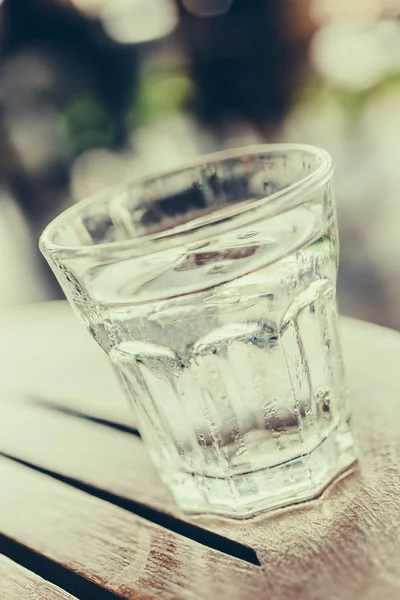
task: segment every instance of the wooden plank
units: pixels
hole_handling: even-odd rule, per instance
[[[59,301],[21,307],[0,314],[0,327],[2,339],[7,342],[0,345],[0,362],[3,366],[0,381],[0,393],[12,390],[37,397],[50,398],[53,402],[68,406],[100,418],[109,419],[128,425],[135,425],[134,413],[107,357],[87,332],[66,301]]]
[[[204,517],[191,518],[190,522],[256,548],[263,565],[269,588],[277,598],[318,598],[323,589],[331,591],[331,598],[372,598],[384,590],[387,598],[398,597],[400,585],[400,510],[397,500],[400,489],[400,433],[398,426],[400,411],[397,365],[400,355],[400,336],[393,332],[356,322],[347,322],[344,333],[347,368],[354,408],[354,424],[360,450],[361,470],[329,490],[322,499],[291,511],[284,511],[242,522]],[[20,408],[16,406],[3,413],[7,431],[0,434],[0,449],[16,456],[127,499],[145,504],[183,519],[159,480],[140,441],[133,436],[69,417],[31,407]]]
[[[73,600],[75,597],[57,587],[5,557],[0,555],[0,599],[5,600]]]
[[[143,444],[137,437],[66,415],[17,402],[0,404],[0,454],[18,459],[33,467],[50,472],[60,480],[71,479],[70,484],[101,498],[106,499],[150,520],[215,548],[227,551],[240,558],[257,563],[256,553],[247,551],[248,539],[242,547],[236,547],[224,539],[214,539],[204,534],[211,529],[207,526],[199,530],[186,527],[185,522],[196,526],[195,521],[188,519],[177,510],[172,497],[161,482]],[[227,532],[228,540],[243,542]]]
[[[49,559],[75,575],[74,583],[78,597],[80,587],[86,590],[84,598],[107,598],[99,592],[103,589],[125,599],[164,599],[223,598],[237,600],[258,597],[265,583],[260,568],[201,545],[73,488],[4,458],[0,458],[0,531],[2,535],[21,544],[45,559]],[[80,579],[98,584],[98,592],[88,593],[84,585],[79,583]],[[5,542],[0,538],[0,552]]]
[[[155,469],[140,439],[133,435],[55,411],[22,401],[19,397],[6,396],[0,404],[0,451],[42,467],[79,480],[146,504],[150,496],[151,503],[158,509],[175,511],[174,501],[159,479]]]

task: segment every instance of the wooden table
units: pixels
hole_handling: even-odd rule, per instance
[[[400,334],[360,322],[343,320],[343,339],[354,414],[354,424],[360,455],[360,468],[327,490],[322,498],[301,506],[244,521],[205,517],[188,518],[181,513],[159,480],[136,429],[134,417],[107,360],[63,302],[38,305],[0,315],[1,346],[0,493],[0,600],[56,600],[154,599],[184,599],[373,600],[400,600]]]

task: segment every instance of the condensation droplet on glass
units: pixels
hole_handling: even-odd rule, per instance
[[[259,231],[253,230],[249,231],[246,231],[240,234],[239,234],[238,238],[241,239],[248,239],[253,237],[257,235]]]
[[[209,275],[218,275],[223,274],[227,272],[229,267],[229,264],[223,263],[217,263],[207,267],[207,271]]]

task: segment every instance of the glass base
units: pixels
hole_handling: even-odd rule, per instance
[[[346,427],[334,431],[307,455],[297,457],[283,463],[254,472],[235,475],[229,478],[218,478],[183,472],[164,473],[163,480],[171,491],[176,502],[183,511],[191,514],[209,513],[238,518],[244,518],[262,511],[280,508],[316,497],[326,488],[328,484],[355,462],[354,444],[351,431],[346,423]]]

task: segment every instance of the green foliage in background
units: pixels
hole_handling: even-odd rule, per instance
[[[387,75],[372,85],[368,87],[360,89],[353,89],[337,86],[320,77],[314,77],[303,88],[297,101],[300,103],[323,102],[327,103],[331,102],[341,108],[351,116],[353,114],[357,115],[371,99],[380,94],[388,89],[392,89],[396,86],[400,86],[400,70],[387,74]]]
[[[158,57],[157,63],[150,61],[144,63],[142,69],[141,82],[136,99],[130,110],[129,123],[132,130],[136,127],[150,124],[169,116],[176,114],[182,114],[186,109],[193,92],[193,85],[187,73],[179,61],[167,56],[162,60]]]
[[[151,124],[166,117],[184,112],[190,99],[193,89],[191,80],[179,62],[170,58],[161,61],[158,56],[158,62],[144,61],[142,68],[141,79],[138,91],[133,100],[128,116],[128,126],[132,131],[139,126],[143,126]],[[65,107],[61,119],[61,128],[64,139],[74,154],[79,154],[94,148],[104,148],[109,147],[113,139],[113,124],[105,108],[93,94],[84,94],[76,97]]]
[[[107,147],[111,144],[113,137],[113,126],[110,118],[105,109],[97,99],[92,94],[86,94],[75,97],[67,106],[62,114],[61,123],[62,133],[66,142],[73,152],[78,154],[90,149],[100,147]]]

